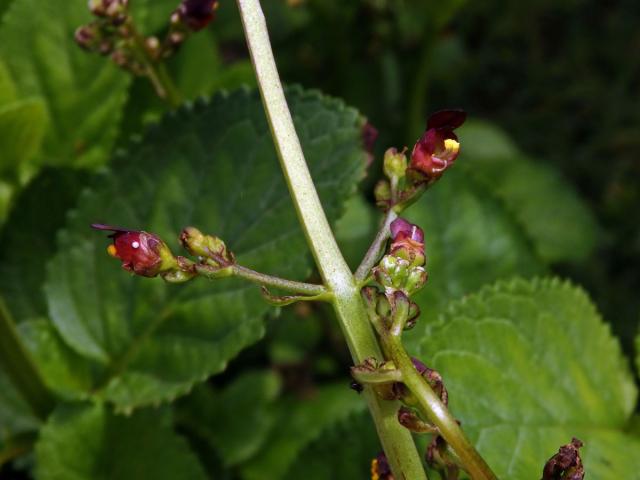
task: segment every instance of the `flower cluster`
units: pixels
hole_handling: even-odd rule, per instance
[[[104,55],[110,55],[111,59],[121,67],[137,75],[149,75],[150,63],[157,62],[172,55],[191,33],[205,28],[213,18],[218,5],[217,0],[183,0],[171,15],[168,30],[164,39],[151,36],[144,38],[137,32],[129,8],[129,0],[90,0],[89,9],[96,19],[90,23],[79,27],[75,33],[75,41],[86,50]]]
[[[388,254],[384,256],[378,265],[372,270],[377,282],[384,287],[385,291],[389,296],[398,291],[408,297],[423,287],[427,280],[427,273],[424,267],[426,260],[424,249],[424,234],[420,228],[399,217],[391,225],[392,242]]]
[[[558,452],[548,460],[544,466],[542,480],[553,480],[557,479],[574,480],[583,480],[585,473],[579,450],[584,444],[578,439],[574,437],[570,443],[561,447]]]
[[[451,167],[459,155],[460,149],[460,143],[454,131],[463,124],[466,118],[466,112],[459,110],[445,110],[434,113],[428,120],[425,132],[414,145],[409,162],[406,156],[406,149],[401,151],[391,147],[385,152],[383,167],[387,180],[382,180],[376,185],[375,192],[377,204],[385,210],[393,209],[399,212],[417,199],[422,192],[440,178],[447,169]]]
[[[109,231],[112,242],[107,248],[109,255],[120,260],[124,269],[139,276],[150,277],[160,276],[168,282],[179,283],[189,280],[197,275],[201,275],[211,278],[219,278],[231,275],[235,260],[233,253],[229,251],[223,241],[217,237],[203,234],[198,230],[192,227],[185,228],[180,237],[181,244],[189,253],[198,257],[198,261],[194,262],[182,256],[174,256],[165,242],[157,235],[143,231],[132,230],[103,224],[91,224],[92,228],[103,231]]]

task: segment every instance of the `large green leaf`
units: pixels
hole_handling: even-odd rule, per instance
[[[460,169],[454,168],[437,184],[424,195],[407,213],[406,217],[424,229],[429,279],[425,287],[415,297],[423,312],[421,321],[428,321],[435,318],[443,310],[450,300],[461,297],[476,290],[485,284],[499,279],[516,275],[528,276],[540,273],[543,267],[533,252],[532,246],[502,203]],[[410,342],[421,339],[417,330],[408,333]]]
[[[94,166],[102,163],[106,159],[117,133],[121,110],[125,100],[129,77],[106,59],[83,51],[74,43],[74,30],[91,19],[84,0],[14,0],[0,25],[0,56],[6,65],[17,88],[19,98],[39,98],[45,103],[50,125],[44,139],[42,158],[44,162],[60,165]]]
[[[0,450],[9,439],[23,433],[36,431],[39,427],[39,422],[32,412],[29,406],[23,399],[13,385],[5,372],[0,366]]]
[[[174,480],[179,479],[207,479],[195,456],[189,449],[185,441],[171,430],[169,418],[161,412],[144,411],[130,417],[113,415],[105,406],[78,404],[67,405],[63,404],[55,411],[41,431],[36,447],[36,479],[41,480],[93,480],[110,479],[131,480],[145,478]]]
[[[19,195],[0,237],[0,292],[17,322],[47,316],[47,308],[43,290],[47,258],[53,256],[55,249],[55,232],[64,225],[67,211],[75,205],[80,191],[89,179],[89,175],[80,171],[74,170],[44,168],[40,173]]]
[[[193,225],[224,238],[241,263],[262,271],[302,280],[310,273],[311,262],[281,175],[258,93],[243,90],[229,95],[218,95],[208,103],[179,111],[150,132],[114,165],[113,172],[98,179],[92,191],[81,196],[77,210],[70,218],[66,229],[59,236],[58,253],[50,264],[46,289],[52,318],[63,339],[78,352],[101,363],[109,372],[96,384],[95,393],[125,408],[170,399],[189,390],[193,384],[224,369],[229,359],[263,335],[262,316],[267,310],[256,287],[229,278],[215,283],[199,279],[182,286],[166,285],[159,279],[136,278],[123,272],[105,253],[105,236],[89,229],[89,223],[100,221],[157,232],[177,250],[175,239],[183,226]],[[294,89],[288,94],[295,121],[312,172],[329,218],[335,220],[363,172],[365,156],[361,146],[362,117],[338,101],[326,99],[317,93]]]
[[[44,102],[37,98],[14,102],[0,107],[0,174],[10,170],[14,170],[24,162],[33,157],[39,150],[46,126],[47,119]]]
[[[348,381],[338,384],[325,386],[319,389],[312,398],[302,399],[281,399],[280,404],[280,415],[278,419],[279,428],[273,429],[272,434],[266,444],[256,456],[242,467],[242,477],[246,480],[272,480],[281,479],[296,462],[299,456],[306,447],[311,447],[314,442],[322,438],[323,434],[330,432],[340,424],[355,414],[361,412],[366,408],[363,400],[352,390],[348,389]]]
[[[264,371],[256,371],[242,374],[223,390],[217,390],[205,385],[198,387],[179,405],[177,421],[179,425],[206,442],[217,454],[226,466],[236,465],[255,455],[265,444],[269,433],[276,423],[276,399],[280,390],[280,379],[274,372]]]
[[[573,187],[551,166],[523,155],[501,130],[488,123],[477,121],[467,123],[460,131],[463,147],[460,163],[465,170],[483,182],[503,200],[532,239],[540,257],[549,262],[584,260],[593,250],[598,240],[598,229],[594,218]]]
[[[350,480],[370,478],[371,462],[382,449],[378,440],[373,422],[368,412],[360,412],[349,416],[326,429],[322,434],[302,450],[283,478],[290,480],[303,478],[307,480]],[[274,480],[281,477],[272,477]]]
[[[440,324],[429,327],[422,343],[422,359],[442,374],[449,390],[451,410],[500,478],[529,480],[540,476],[545,461],[574,436],[584,441],[583,458],[589,479],[640,478],[640,440],[624,433],[624,428],[634,409],[637,393],[626,360],[622,355],[620,347],[584,292],[558,280],[531,280],[497,284],[454,304],[441,319]]]

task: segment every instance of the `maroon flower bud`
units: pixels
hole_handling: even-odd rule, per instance
[[[108,246],[107,251],[110,255],[121,260],[123,268],[138,275],[148,277],[154,277],[158,274],[174,270],[178,267],[177,260],[173,256],[164,242],[156,235],[142,231],[135,231],[102,224],[92,224],[91,227],[98,230],[114,232],[109,236],[114,242]]]
[[[183,0],[176,10],[172,18],[173,21],[180,22],[186,25],[191,31],[197,31],[202,29],[207,26],[214,17],[214,13],[218,6],[217,0]]]
[[[416,226],[401,218],[398,218],[392,222],[390,226],[392,237],[392,243],[390,247],[390,254],[396,257],[405,259],[409,261],[411,266],[423,266],[426,260],[424,249],[424,234],[420,227]]]
[[[583,444],[579,439],[573,438],[570,444],[562,446],[556,454],[547,461],[544,467],[542,480],[558,480],[562,479],[569,480],[583,480],[585,473],[579,451]]]
[[[411,168],[421,173],[429,181],[436,181],[443,173],[456,159],[459,153],[460,145],[454,130],[462,125],[466,118],[466,112],[459,110],[445,110],[434,113],[428,120],[427,129],[423,135],[417,142],[414,147],[411,158]]]
[[[371,480],[395,480],[393,475],[387,459],[384,453],[380,452],[371,462]]]

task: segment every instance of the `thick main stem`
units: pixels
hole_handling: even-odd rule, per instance
[[[368,357],[381,358],[381,352],[360,297],[359,290],[334,238],[318,196],[303,154],[288,107],[274,60],[264,16],[258,0],[237,0],[247,41],[267,116],[283,171],[300,220],[317,265],[326,285],[334,294],[333,305],[339,319],[354,361],[359,363]],[[370,388],[366,388],[365,395],[385,452],[397,479],[419,480],[426,479],[417,450],[410,433],[399,424],[396,418],[397,404],[378,399]]]

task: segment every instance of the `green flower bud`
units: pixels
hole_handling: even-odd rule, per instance
[[[184,248],[191,254],[206,259],[206,263],[215,267],[222,267],[235,263],[235,259],[232,253],[228,251],[224,242],[218,237],[204,234],[195,227],[187,227],[182,232],[180,236],[180,241]]]
[[[395,177],[400,178],[404,177],[407,167],[408,162],[404,151],[398,152],[396,148],[388,148],[384,155],[383,166],[384,174],[389,178]]]

